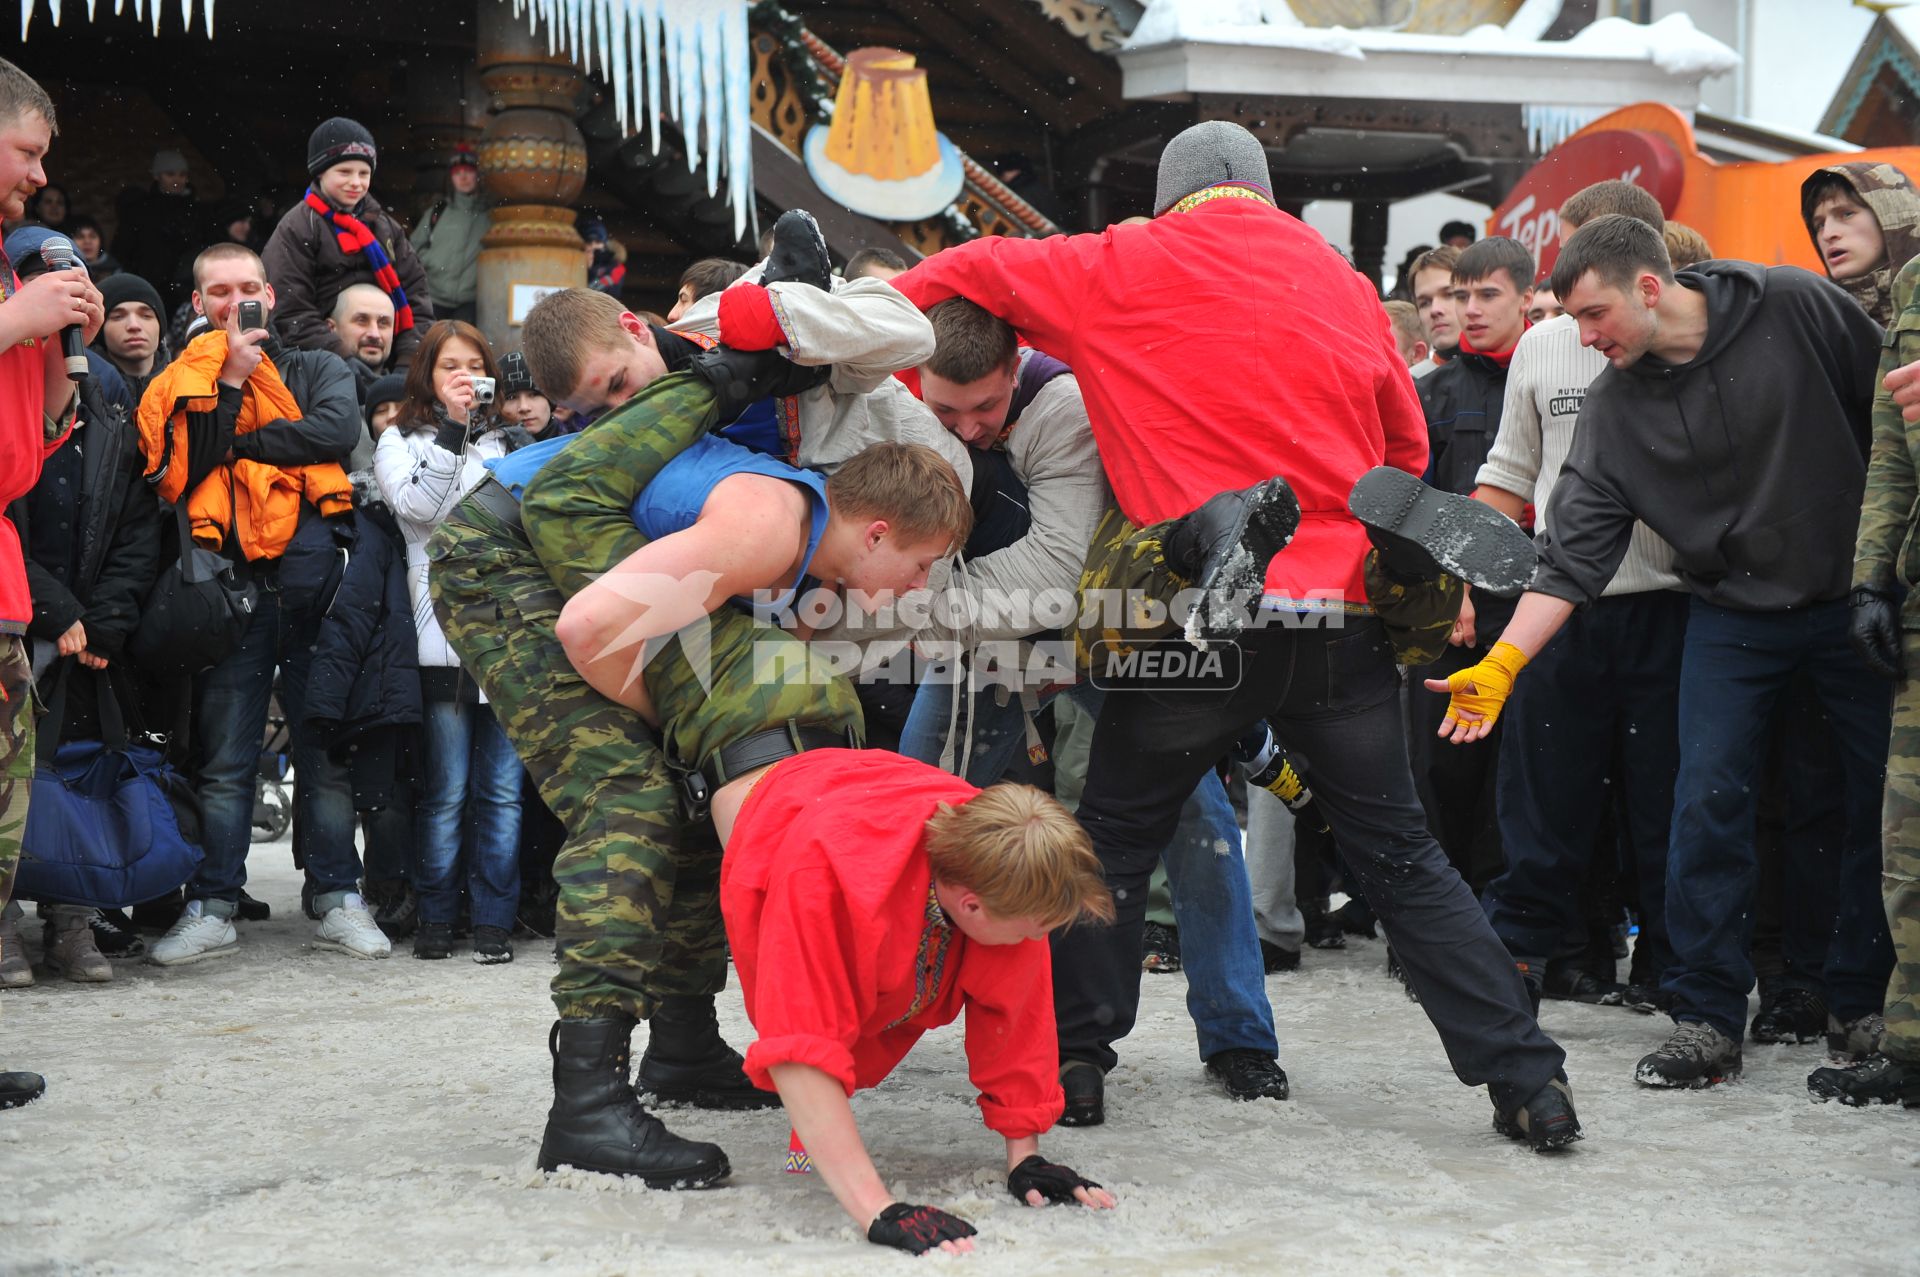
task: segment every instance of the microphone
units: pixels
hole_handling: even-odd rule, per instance
[[[66,326],[60,334],[67,374],[73,382],[82,381],[90,375],[85,351],[83,327],[77,324]],[[40,250],[41,260],[52,270],[64,270],[77,268],[81,265],[71,241],[64,236],[54,235],[43,241]]]

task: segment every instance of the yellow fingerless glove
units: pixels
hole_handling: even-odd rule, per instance
[[[1520,648],[1500,640],[1478,664],[1450,675],[1447,682],[1451,696],[1447,716],[1449,722],[1469,723],[1483,721],[1490,725],[1497,720],[1513,688],[1515,680],[1530,659]]]

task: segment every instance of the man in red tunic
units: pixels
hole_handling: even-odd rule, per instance
[[[1069,1123],[1104,1121],[1102,1080],[1136,1015],[1148,877],[1195,782],[1261,717],[1314,764],[1314,789],[1358,886],[1382,921],[1460,1080],[1491,1088],[1497,1129],[1540,1150],[1571,1142],[1580,1132],[1562,1070],[1565,1053],[1539,1030],[1523,984],[1476,902],[1428,832],[1409,772],[1393,648],[1366,588],[1369,530],[1348,509],[1369,470],[1371,523],[1434,531],[1433,502],[1414,480],[1428,462],[1425,419],[1374,288],[1307,226],[1275,208],[1264,149],[1245,128],[1212,120],[1178,134],[1162,154],[1152,222],[1039,240],[990,237],[943,251],[891,282],[922,308],[962,295],[1011,323],[1029,343],[1075,368],[1119,511],[1136,528],[1187,515],[1218,495],[1284,476],[1300,506],[1298,534],[1267,566],[1259,615],[1238,639],[1240,671],[1213,690],[1140,689],[1108,695],[1097,725],[1080,813],[1115,895],[1117,923],[1055,937],[1055,992]],[[1436,522],[1478,536],[1455,510]]]
[[[940,770],[889,752],[812,750],[730,783],[715,799],[714,816],[726,843],[720,902],[748,1015],[760,1037],[746,1051],[745,1070],[756,1085],[777,1091],[816,1169],[870,1241],[910,1251],[971,1249],[972,1225],[934,1207],[898,1202],[880,1179],[856,1129],[847,1097],[884,1079],[925,1032],[966,1016],[966,1054],[985,1124],[1006,1139],[1009,1192],[1031,1206],[1064,1200],[1109,1209],[1114,1201],[1100,1186],[1039,1157],[1038,1140],[1064,1109],[1054,1037],[1048,932],[1083,918],[1110,918],[1111,904],[1085,832],[1054,799],[1029,787],[1003,783],[982,791]]]
[[[105,317],[100,296],[83,269],[47,271],[24,286],[0,254],[0,512],[35,486],[44,458],[57,448],[73,425],[77,395],[66,368],[59,334],[69,326],[81,330],[83,345],[97,335]],[[31,664],[22,638],[32,613],[19,537],[12,524],[0,513],[0,911],[7,905],[19,856],[34,760]],[[43,164],[55,129],[54,105],[38,84],[13,64],[0,58],[0,221],[23,217],[27,202],[48,183]],[[42,1078],[32,1073],[0,1072],[0,1109],[30,1102],[45,1090]],[[10,942],[17,943],[17,932],[11,923],[0,923]]]

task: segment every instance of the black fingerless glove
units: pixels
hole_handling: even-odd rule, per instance
[[[1893,595],[1877,589],[1862,587],[1853,590],[1850,596],[1849,642],[1869,670],[1887,678],[1897,680],[1903,677],[1903,667],[1899,602]]]
[[[798,365],[774,351],[741,351],[719,346],[698,353],[687,363],[687,369],[712,387],[717,399],[718,425],[730,424],[747,407],[760,399],[801,394],[825,382],[830,374],[831,368]]]
[[[1047,1162],[1037,1153],[1024,1158],[1008,1175],[1008,1188],[1013,1197],[1024,1204],[1028,1191],[1037,1189],[1048,1200],[1061,1203],[1076,1201],[1075,1190],[1081,1188],[1100,1188],[1100,1184],[1084,1178],[1068,1167]]]
[[[943,1242],[976,1235],[977,1230],[967,1221],[932,1206],[896,1202],[882,1210],[869,1227],[867,1237],[870,1242],[918,1255],[937,1247]]]

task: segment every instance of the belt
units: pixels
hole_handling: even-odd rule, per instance
[[[710,757],[705,767],[684,772],[681,781],[690,814],[696,818],[706,813],[713,793],[729,782],[760,768],[810,750],[833,748],[859,749],[861,744],[852,728],[837,731],[820,727],[798,725],[790,721],[782,727],[757,732],[721,749]]]
[[[519,502],[513,496],[509,490],[496,479],[489,477],[469,493],[468,500],[513,531],[519,533],[524,533]]]

